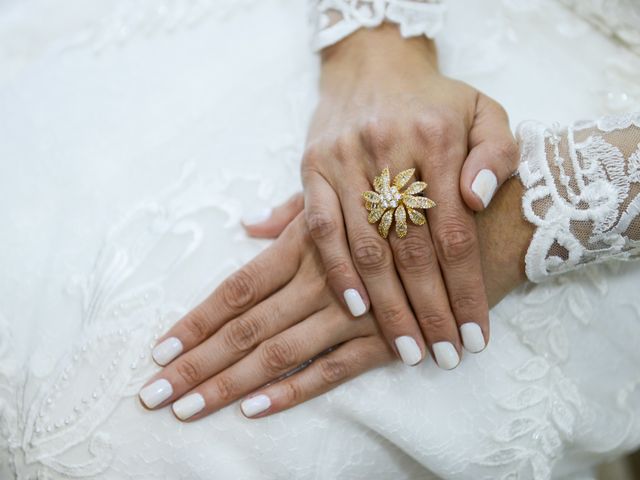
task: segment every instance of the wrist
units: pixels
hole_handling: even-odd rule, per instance
[[[523,190],[523,186],[517,178],[513,177],[503,184],[492,201],[491,206],[476,216],[479,236],[485,284],[490,306],[494,306],[509,292],[526,281],[525,266],[525,256],[534,232],[533,226],[523,218],[521,205]]]
[[[393,24],[386,23],[376,28],[362,28],[336,44],[326,48],[322,52],[322,67],[321,86],[332,85],[337,78],[340,82],[353,77],[364,79],[370,76],[390,75],[401,76],[416,72],[425,73],[438,73],[437,56],[435,42],[425,36],[406,38],[402,37],[397,26]]]

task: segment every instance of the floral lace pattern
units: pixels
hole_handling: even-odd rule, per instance
[[[399,25],[402,36],[407,37],[424,35],[431,38],[441,29],[444,21],[445,7],[441,4],[441,0],[311,0],[312,18],[316,28],[316,32],[313,39],[313,50],[320,50],[341,40],[362,27],[372,28],[381,25],[385,20]]]
[[[579,122],[562,131],[557,127],[550,129],[538,123],[524,123],[518,132],[523,160],[518,172],[526,190],[523,200],[524,216],[537,227],[526,256],[526,272],[531,281],[539,281],[550,275],[562,273],[592,262],[600,262],[614,258],[622,260],[634,259],[640,255],[640,113],[618,116],[608,116],[592,122]]]

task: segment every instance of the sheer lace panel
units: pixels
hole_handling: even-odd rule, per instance
[[[580,122],[564,129],[558,127],[548,128],[535,122],[526,122],[519,127],[518,134],[522,158],[518,173],[525,187],[522,204],[525,217],[537,227],[526,255],[526,273],[530,280],[538,282],[548,276],[565,272],[585,264],[607,260],[612,258],[627,260],[640,257],[640,112],[621,116],[607,116],[596,121]]]
[[[424,35],[431,38],[440,30],[444,21],[445,6],[441,4],[441,0],[310,0],[312,19],[315,26],[315,33],[313,39],[313,48],[317,51],[336,43],[362,27],[372,28],[381,25],[385,20],[399,25],[402,36],[407,37]]]

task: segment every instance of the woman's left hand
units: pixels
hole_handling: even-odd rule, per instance
[[[180,420],[199,419],[249,394],[240,406],[247,417],[266,416],[292,407],[334,388],[344,382],[395,358],[370,312],[356,322],[327,285],[326,272],[307,230],[302,211],[301,195],[295,195],[263,223],[248,229],[249,235],[279,238],[251,262],[223,282],[212,294],[174,326],[160,339],[153,351],[155,362],[167,366],[155,375],[140,392],[141,399],[148,408],[155,409],[173,403],[173,411]],[[489,303],[494,306],[506,293],[524,280],[524,255],[532,233],[531,225],[522,218],[518,206],[523,192],[519,182],[514,179],[502,188],[492,208],[478,216],[478,228]],[[318,357],[303,369],[278,381],[284,375],[314,358]]]
[[[337,347],[315,360],[306,368],[261,390],[259,394],[242,402],[242,412],[249,417],[268,415],[291,407],[329,390],[349,379],[393,359],[394,355],[380,335],[373,317],[369,313],[357,322],[352,321],[348,312],[335,298],[328,287],[322,264],[307,231],[304,216],[300,213],[273,244],[252,261],[223,282],[206,300],[188,314],[165,335],[153,352],[154,358],[160,364],[171,362],[140,391],[141,401],[149,408],[158,408],[173,402],[173,411],[180,420],[194,420],[212,413],[284,375],[330,348]]]

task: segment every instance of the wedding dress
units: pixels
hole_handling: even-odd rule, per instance
[[[543,281],[516,290],[491,312],[492,338],[486,352],[466,356],[457,370],[442,371],[429,361],[413,369],[397,363],[377,369],[301,406],[265,419],[248,421],[234,404],[196,423],[180,424],[168,409],[149,413],[138,403],[137,390],[156,370],[149,349],[158,336],[226,276],[266,245],[246,237],[238,223],[243,210],[278,203],[300,188],[298,173],[307,122],[315,101],[317,60],[304,40],[310,36],[305,2],[278,0],[114,0],[110,2],[11,0],[0,3],[0,265],[0,479],[98,479],[531,479],[590,478],[591,466],[640,446],[640,304],[637,297],[640,268],[632,263],[611,262],[551,276],[606,255],[628,258],[638,254],[639,119],[631,114],[573,125],[575,119],[640,110],[638,45],[631,1],[607,2],[619,9],[603,9],[600,1],[457,0],[448,2],[446,23],[431,10],[425,25],[437,29],[442,70],[481,89],[504,104],[514,124],[533,118],[543,123],[524,123],[520,130],[523,160],[519,175],[527,189],[523,206],[538,235],[526,261],[530,278]],[[333,5],[352,7],[365,16],[412,2],[337,2]],[[584,223],[590,209],[599,209],[598,222]],[[324,28],[342,22],[338,8]]]

